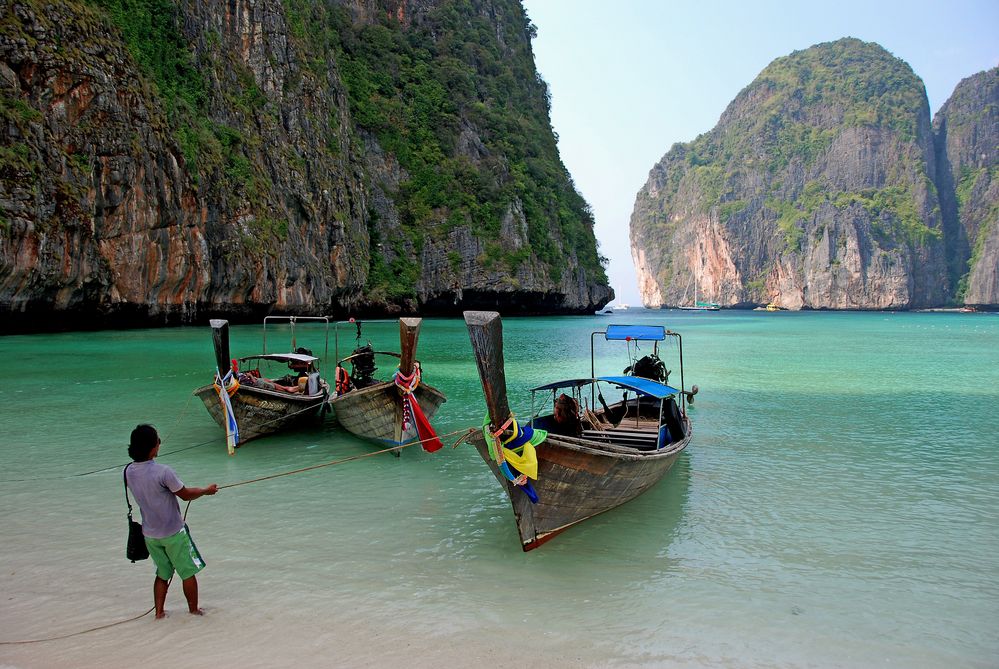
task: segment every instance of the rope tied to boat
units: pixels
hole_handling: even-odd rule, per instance
[[[491,449],[493,452],[492,454],[498,465],[502,465],[504,461],[504,457],[502,443],[500,437],[504,431],[516,423],[514,414],[511,412],[505,423],[495,431],[489,429],[490,425],[487,417],[485,426],[487,432],[491,435],[492,439]]]
[[[404,375],[400,369],[397,369],[393,379],[396,386],[405,395],[412,395],[420,384],[422,375],[419,363],[414,363],[412,374]]]
[[[249,484],[336,465],[382,454],[401,450],[422,442],[413,441],[377,451],[365,453],[298,469],[279,473],[219,486],[219,490],[241,486]],[[0,640],[0,646],[24,645],[47,642],[69,638],[109,628],[138,620],[153,612],[156,607],[152,607],[144,612],[133,617],[79,631],[49,637],[19,640]],[[439,437],[435,436],[434,439],[445,438],[461,434],[454,446],[468,438],[476,432],[476,428],[466,428],[448,433]],[[187,501],[182,518],[186,520],[191,503]]]
[[[227,372],[226,376],[222,378],[217,370],[213,385],[217,392],[221,394],[223,387],[224,387],[229,397],[232,397],[238,390],[240,386],[238,379],[234,376],[232,371]]]

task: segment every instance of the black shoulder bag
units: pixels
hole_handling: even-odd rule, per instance
[[[133,563],[139,560],[143,560],[149,558],[149,553],[145,542],[141,524],[133,520],[132,513],[132,507],[129,500],[126,474],[129,463],[123,471],[123,480],[125,491],[126,503],[128,507],[128,535],[126,549],[126,557]]]

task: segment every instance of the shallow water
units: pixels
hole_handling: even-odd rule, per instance
[[[428,454],[409,447],[400,458],[381,455],[224,490],[190,505],[188,521],[209,566],[200,577],[205,620],[187,617],[178,587],[170,593],[168,621],[142,620],[60,641],[0,647],[0,666],[126,666],[139,634],[157,667],[175,663],[174,644],[183,644],[185,654],[226,664],[270,667],[294,657],[308,666],[462,665],[483,662],[496,666],[997,666],[999,634],[999,317],[990,314],[663,312],[632,311],[608,317],[504,320],[511,405],[521,414],[530,410],[528,388],[558,378],[589,375],[589,334],[611,322],[661,323],[683,334],[686,385],[701,388],[691,411],[695,433],[690,446],[660,485],[633,502],[572,529],[531,554],[521,552],[506,497],[470,445]],[[190,391],[210,379],[213,367],[210,330],[197,328],[6,337],[0,340],[0,495],[4,510],[0,550],[0,641],[59,636],[131,617],[150,607],[151,564],[130,565],[124,558],[125,525],[120,472],[129,431],[138,422],[153,422],[164,436],[160,461],[173,466],[188,485],[230,484],[372,452],[376,448],[329,425],[250,442],[229,458],[218,428]],[[427,381],[450,398],[433,422],[441,434],[479,424],[485,409],[464,325],[460,320],[425,320],[419,350]],[[234,356],[260,351],[260,327],[233,327]],[[371,322],[365,333],[379,349],[397,349],[397,325]],[[628,362],[622,346],[601,345],[608,357],[597,373],[618,373]],[[300,332],[299,337],[319,352],[315,331]],[[271,351],[287,339],[268,327]],[[352,335],[341,335],[341,349],[354,344]]]

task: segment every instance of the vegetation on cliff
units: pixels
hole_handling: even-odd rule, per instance
[[[124,314],[129,323],[149,314],[170,322],[190,322],[201,311],[251,319],[263,312],[383,313],[400,309],[448,312],[489,304],[536,313],[580,313],[599,308],[612,297],[593,233],[592,214],[560,161],[548,113],[547,87],[535,71],[530,43],[533,30],[518,0],[333,0],[317,3],[300,0],[11,0],[0,21],[0,185],[12,196],[0,199],[0,308],[29,323],[30,314],[50,313],[54,324],[70,305],[81,314]]]
[[[958,280],[957,296],[960,301],[975,305],[999,305],[999,66],[962,80],[934,119],[937,140],[939,170],[946,216],[951,219],[949,228],[952,236],[953,272]]]
[[[324,8],[303,0],[284,0],[294,36],[313,50],[334,48],[356,124],[375,135],[381,147],[395,156],[408,177],[400,186],[396,199],[403,228],[414,248],[420,249],[426,234],[442,236],[458,226],[467,225],[486,243],[486,264],[502,263],[512,272],[533,253],[548,265],[553,282],[561,279],[564,243],[592,279],[606,283],[603,264],[597,253],[591,213],[562,164],[550,126],[547,87],[535,70],[528,40],[532,29],[519,3],[502,3],[489,6],[469,1],[441,3],[426,9],[417,17],[407,17],[390,2],[383,2],[373,22],[356,21],[348,6]],[[528,227],[529,245],[511,252],[500,246],[502,220],[514,202],[522,204]],[[374,273],[375,284],[399,277],[399,267],[391,274]]]
[[[943,229],[932,168],[932,137],[924,86],[908,65],[876,45],[849,38],[813,47],[773,61],[729,106],[714,129],[687,144],[675,145],[652,171],[648,185],[639,194],[632,219],[632,244],[645,254],[644,282],[657,288],[660,302],[679,304],[690,274],[700,274],[701,296],[730,305],[783,302],[785,306],[822,308],[905,307],[947,299],[947,271],[926,273],[941,262]],[[900,283],[896,278],[900,272],[912,275],[912,282]],[[707,248],[721,257],[704,257]]]
[[[529,45],[531,28],[521,7],[511,2],[492,8],[505,16],[487,16],[474,1],[446,2],[427,9],[417,23],[408,23],[395,2],[380,2],[373,22],[355,21],[351,6],[295,0],[282,0],[289,29],[314,76],[325,77],[329,56],[334,55],[356,125],[376,135],[382,149],[394,155],[408,175],[397,194],[396,203],[411,253],[402,252],[401,240],[387,240],[396,247],[390,264],[378,253],[378,240],[372,244],[368,288],[392,298],[411,297],[421,269],[417,257],[426,234],[443,235],[456,225],[467,224],[487,243],[486,263],[499,262],[513,272],[532,252],[548,265],[553,281],[561,280],[563,245],[572,250],[593,281],[607,283],[593,232],[592,214],[560,160],[550,124],[547,86],[536,73]],[[225,181],[254,199],[268,186],[239,147],[251,140],[242,131],[211,121],[204,107],[209,98],[201,72],[179,31],[177,6],[170,0],[90,0],[106,9],[119,28],[135,60],[153,81],[195,179],[204,170],[221,167]],[[515,199],[523,203],[531,245],[509,253],[497,244],[502,218]],[[267,100],[249,76],[234,95],[240,107],[261,108]],[[476,130],[485,156],[470,156],[459,148],[461,133],[470,126]],[[264,229],[280,242],[287,230],[264,217]]]

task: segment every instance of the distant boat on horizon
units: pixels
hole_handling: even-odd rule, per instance
[[[629,304],[623,303],[619,303],[612,308],[615,310],[626,310],[630,308]]]
[[[777,303],[772,301],[765,306],[758,306],[754,308],[754,311],[766,311],[768,312],[783,311],[787,309],[776,304]]]
[[[690,285],[688,285],[687,290],[684,295],[683,303],[678,307],[680,310],[695,311],[717,311],[721,308],[717,302],[701,301],[698,300],[698,281],[696,277],[692,277],[694,292],[694,300],[692,304],[687,302],[687,291],[689,291]]]

